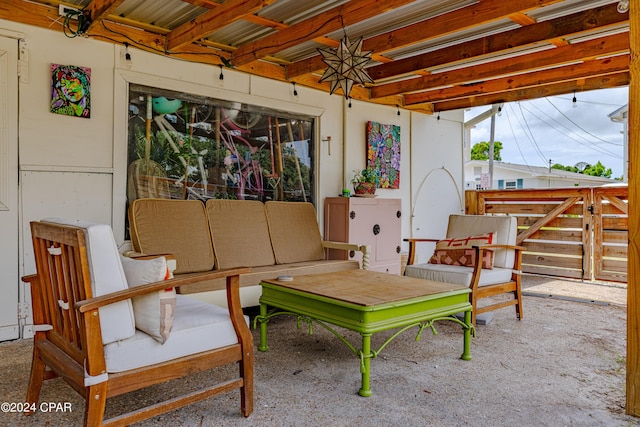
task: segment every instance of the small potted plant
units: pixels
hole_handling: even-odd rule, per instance
[[[354,170],[355,175],[351,181],[353,183],[354,191],[355,195],[363,195],[374,196],[378,182],[378,177],[376,173],[375,169],[367,167],[367,168],[360,170]]]

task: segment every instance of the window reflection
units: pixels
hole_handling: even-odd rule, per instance
[[[299,201],[308,201],[314,203],[313,142],[314,119],[259,107],[131,84],[129,98],[128,200],[149,197],[205,200],[211,198]]]

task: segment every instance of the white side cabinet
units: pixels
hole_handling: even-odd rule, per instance
[[[401,268],[400,254],[401,242],[401,199],[353,197],[349,198],[339,197],[325,198],[324,225],[324,240],[345,242],[363,245],[369,245],[371,250],[369,261],[371,270],[396,274],[400,274]],[[358,252],[353,252],[345,255],[344,251],[329,250],[329,259],[356,259],[361,260],[362,254]]]

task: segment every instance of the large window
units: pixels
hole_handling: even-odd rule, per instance
[[[299,201],[314,202],[314,140],[314,118],[259,107],[131,84],[129,94],[128,197],[129,202],[137,198],[151,197],[206,200],[210,198]]]

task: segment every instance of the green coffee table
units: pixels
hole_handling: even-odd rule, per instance
[[[296,276],[291,282],[272,279],[261,281],[262,295],[260,299],[260,315],[255,318],[254,327],[260,322],[260,351],[267,351],[267,323],[273,316],[287,314],[298,316],[299,320],[316,323],[324,327],[344,342],[360,360],[362,384],[358,393],[362,396],[370,396],[370,361],[379,354],[386,345],[401,333],[413,327],[419,327],[416,340],[420,339],[422,331],[428,327],[435,333],[434,322],[446,319],[460,324],[464,331],[462,360],[471,360],[470,339],[474,330],[471,321],[472,306],[469,301],[470,288],[451,284],[365,270],[349,270],[341,272]],[[336,326],[360,333],[362,340],[359,350],[330,325]],[[391,329],[399,329],[376,350],[371,349],[372,334]],[[464,322],[453,315],[464,311]]]

